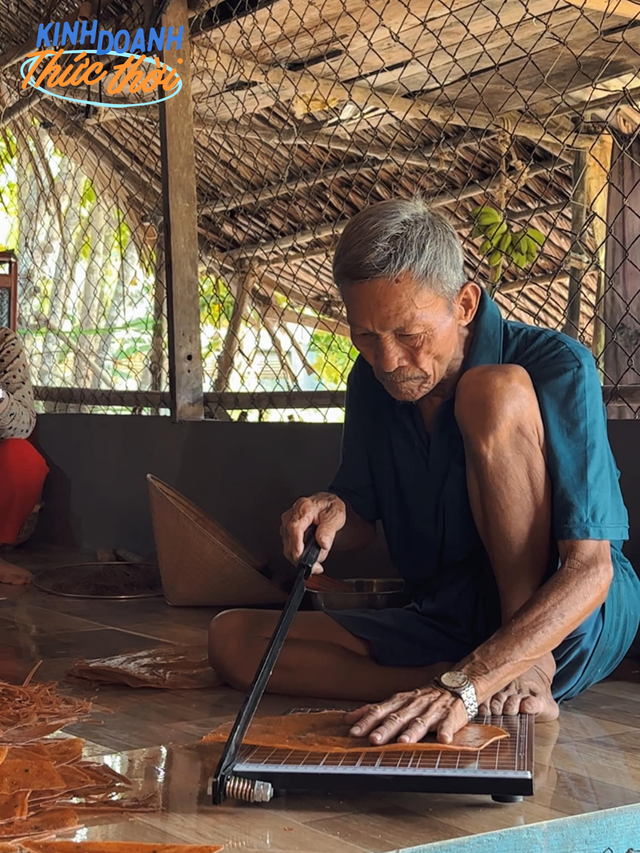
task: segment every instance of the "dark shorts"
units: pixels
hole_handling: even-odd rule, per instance
[[[494,632],[496,626],[488,624],[483,632],[476,619],[470,637],[459,629],[459,620],[444,616],[441,610],[412,603],[403,609],[330,611],[329,615],[351,633],[369,643],[374,658],[380,665],[414,667],[427,666],[443,661],[454,663],[465,657]],[[556,700],[568,700],[604,678],[619,664],[629,648],[637,632],[640,607],[640,583],[627,559],[619,554],[620,559],[614,559],[614,578],[605,604],[591,615],[561,643],[553,653],[558,667],[553,684],[553,695]]]

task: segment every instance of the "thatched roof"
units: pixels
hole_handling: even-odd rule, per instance
[[[447,212],[465,237],[469,274],[486,282],[489,271],[469,233],[469,209],[485,199],[504,204],[508,216],[528,221],[549,237],[540,258],[527,274],[505,271],[497,298],[517,318],[556,327],[562,324],[566,305],[571,244],[572,147],[591,149],[604,129],[626,134],[637,129],[633,97],[639,92],[640,12],[634,16],[634,0],[615,3],[616,15],[604,15],[601,0],[485,0],[479,3],[466,0],[326,0],[321,4],[299,0],[215,4],[191,0],[194,112],[202,263],[228,277],[251,266],[255,301],[282,314],[278,293],[288,297],[287,310],[310,309],[339,323],[327,326],[344,332],[341,303],[331,280],[330,251],[345,221],[368,203],[395,195],[426,194]],[[31,108],[62,148],[80,161],[104,192],[113,192],[136,226],[161,215],[161,173],[157,107],[110,109],[87,116],[85,108],[46,97]],[[41,3],[0,1],[5,52],[27,40],[42,19]],[[130,28],[144,24],[150,3],[102,0],[101,20]],[[591,269],[584,281],[581,324],[590,340],[598,275]],[[5,106],[17,101],[17,64],[4,68]],[[55,5],[54,20],[74,10],[78,5],[66,0]],[[587,227],[582,242],[593,251],[597,234]]]

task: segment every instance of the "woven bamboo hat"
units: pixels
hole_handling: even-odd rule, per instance
[[[165,598],[170,605],[241,606],[279,603],[286,599],[286,595],[263,575],[266,565],[251,554],[227,531],[176,490],[152,475],[147,474],[157,555]]]

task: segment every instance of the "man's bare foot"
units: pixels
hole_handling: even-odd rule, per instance
[[[0,584],[21,585],[29,584],[33,580],[33,575],[27,570],[21,567],[12,564],[4,560],[0,559]]]
[[[540,665],[536,665],[485,702],[479,708],[480,714],[511,715],[521,713],[535,715],[537,722],[545,722],[555,720],[559,714],[559,707],[552,695],[551,688],[551,682],[555,668],[555,663],[550,675],[550,667],[548,661],[541,661]]]

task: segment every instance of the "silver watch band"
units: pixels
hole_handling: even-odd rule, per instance
[[[463,702],[468,715],[468,719],[471,720],[478,714],[478,705],[476,693],[473,684],[469,684],[458,693]]]
[[[448,686],[444,684],[437,678],[435,684],[441,689],[445,690],[461,699],[464,705],[469,721],[473,719],[478,714],[478,706],[477,697],[474,685],[470,682],[464,687],[457,689]]]

